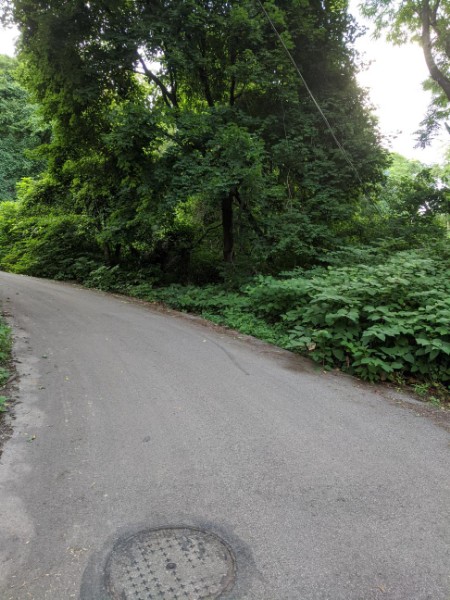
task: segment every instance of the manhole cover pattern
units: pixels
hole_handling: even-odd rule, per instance
[[[106,565],[106,587],[111,599],[128,600],[210,600],[218,598],[233,586],[235,574],[235,564],[231,552],[225,543],[213,534],[192,528],[180,528],[145,530],[116,542]]]

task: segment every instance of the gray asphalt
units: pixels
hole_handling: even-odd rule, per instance
[[[182,525],[206,529],[222,537],[235,552],[238,576],[228,600],[450,600],[450,538],[449,435],[431,420],[391,402],[369,387],[348,377],[321,373],[302,359],[203,325],[194,320],[162,312],[134,302],[69,285],[1,273],[0,296],[15,325],[15,351],[20,378],[13,437],[6,443],[0,466],[0,599],[98,600],[105,557],[118,536],[147,527]]]

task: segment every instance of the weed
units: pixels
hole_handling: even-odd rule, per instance
[[[10,358],[11,352],[11,334],[10,329],[2,318],[0,316],[0,387],[4,387],[9,379],[10,374],[7,368],[4,366]],[[0,413],[3,413],[7,411],[8,398],[5,396],[0,396]]]
[[[414,384],[413,387],[415,393],[422,397],[426,396],[429,390],[429,384],[427,383],[422,383],[420,384]]]
[[[8,402],[8,398],[4,396],[0,396],[0,412],[6,412],[7,410]]]
[[[432,405],[437,407],[441,407],[441,400],[438,398],[434,396],[430,396],[432,397],[429,397],[429,401]]]
[[[2,367],[0,367],[0,388],[4,386],[7,382],[9,378],[10,374],[9,370]]]

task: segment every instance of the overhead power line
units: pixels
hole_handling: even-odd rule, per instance
[[[264,6],[261,0],[257,0],[258,3],[275,33],[278,39],[298,74],[311,99],[322,118],[334,141],[341,152],[348,165],[352,168],[362,186],[365,186],[357,169],[337,137],[329,121],[315,97],[312,91],[306,81],[300,69],[271,18]]]

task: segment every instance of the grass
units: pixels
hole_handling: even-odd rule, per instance
[[[10,376],[10,372],[8,366],[11,356],[11,345],[12,347],[11,331],[9,327],[6,323],[3,317],[0,316],[0,390],[3,392]],[[4,395],[0,395],[0,413],[5,413],[8,409],[8,397]]]
[[[8,398],[4,396],[0,396],[0,413],[7,412],[8,402]]]

